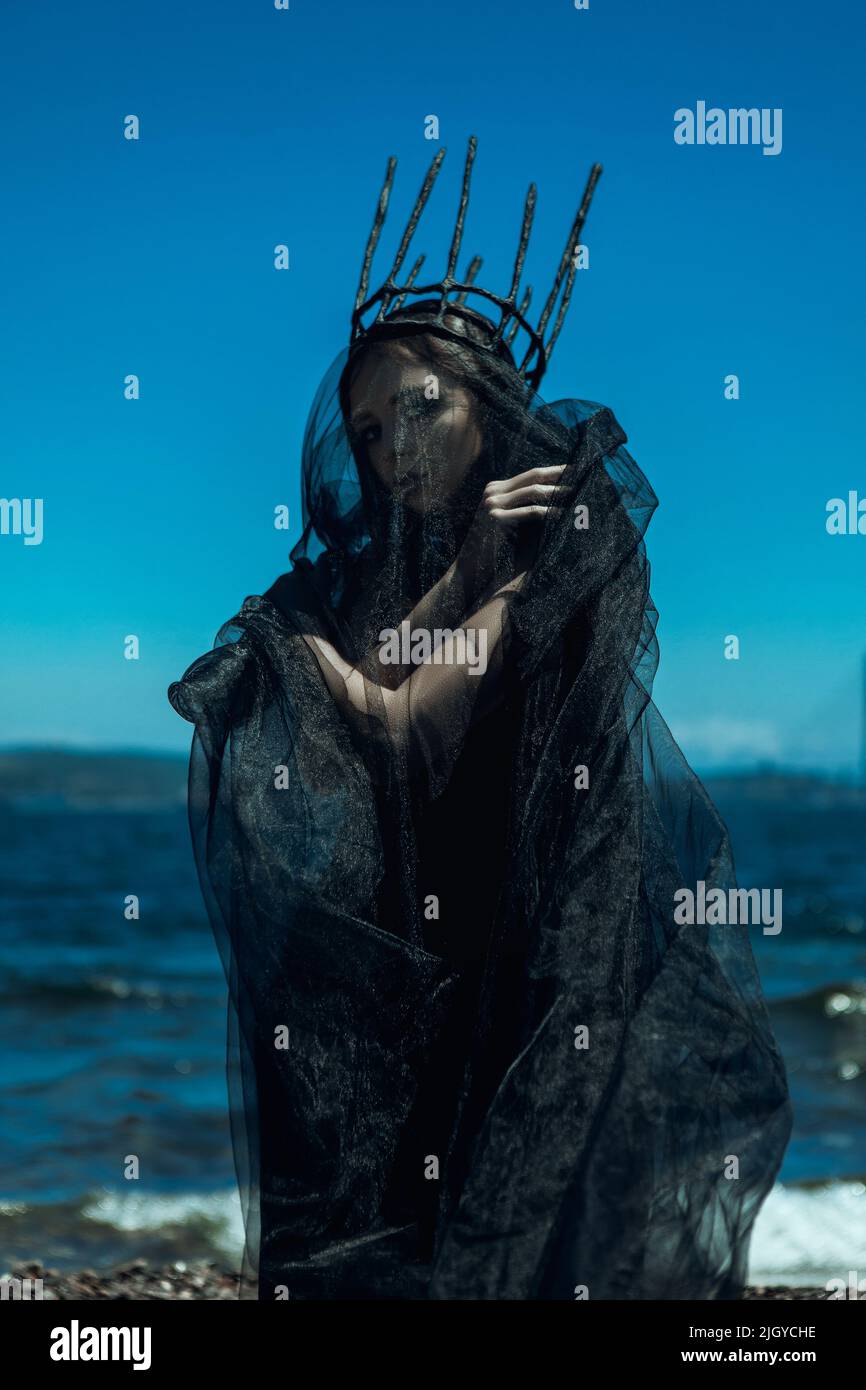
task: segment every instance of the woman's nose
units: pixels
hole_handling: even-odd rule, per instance
[[[385,433],[384,443],[389,457],[393,464],[395,477],[399,478],[413,467],[416,453],[415,440],[406,424],[398,419]]]

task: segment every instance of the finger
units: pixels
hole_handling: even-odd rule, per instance
[[[498,483],[498,488],[502,491],[509,492],[528,485],[537,484],[555,484],[559,481],[567,466],[566,464],[539,467],[528,470],[511,478],[505,479]]]
[[[534,483],[523,487],[493,495],[485,500],[485,505],[490,511],[494,508],[514,508],[530,504],[549,505],[560,490],[552,484]]]
[[[495,497],[499,497],[520,487],[535,484],[557,485],[567,465],[551,465],[532,469],[511,478],[493,480],[486,485],[484,492],[485,500]]]

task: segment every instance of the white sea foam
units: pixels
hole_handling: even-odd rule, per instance
[[[776,1185],[760,1211],[752,1237],[748,1283],[823,1287],[829,1279],[848,1280],[850,1270],[858,1271],[860,1279],[866,1279],[866,1184],[859,1182],[836,1182],[816,1189]],[[108,1193],[84,1207],[81,1216],[126,1231],[166,1232],[192,1224],[206,1229],[216,1255],[223,1257],[231,1268],[239,1267],[243,1241],[243,1222],[237,1190],[233,1189],[207,1194],[194,1193],[165,1196]]]
[[[860,1279],[866,1279],[866,1183],[849,1181],[832,1183],[818,1188],[807,1188],[778,1185],[772,1190],[758,1215],[751,1244],[749,1275],[749,1284],[804,1285],[824,1286],[829,1279],[841,1279],[847,1282],[850,1270],[858,1271]]]
[[[127,1232],[141,1231],[170,1233],[170,1229],[193,1224],[205,1228],[216,1253],[223,1256],[232,1268],[239,1267],[244,1240],[243,1220],[237,1190],[233,1188],[211,1193],[181,1193],[165,1196],[143,1193],[118,1194],[106,1192],[82,1208],[81,1216],[88,1220],[106,1224]]]

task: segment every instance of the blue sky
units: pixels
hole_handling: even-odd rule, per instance
[[[481,250],[491,284],[507,277],[526,184],[535,179],[540,195],[527,278],[541,284],[550,275],[591,162],[605,166],[584,239],[591,251],[545,385],[548,397],[576,396],[610,404],[661,501],[648,535],[662,656],[656,694],[660,708],[697,766],[769,758],[829,769],[852,767],[857,754],[859,670],[866,643],[866,536],[827,536],[826,501],[866,487],[863,398],[864,210],[860,76],[865,20],[855,4],[739,0],[723,5],[592,0],[586,12],[563,0],[527,5],[332,5],[293,0],[287,13],[269,3],[19,4],[0,19],[4,172],[2,388],[3,456],[0,496],[44,498],[44,543],[2,535],[0,742],[186,749],[190,730],[169,707],[164,690],[209,645],[219,624],[284,569],[294,535],[273,530],[273,506],[285,502],[299,519],[298,457],[307,409],[320,377],[345,340],[361,255],[388,153],[400,158],[385,258],[435,147],[424,138],[424,116],[436,113],[449,154],[417,244],[436,265],[444,258],[467,134],[480,138],[465,251]],[[783,151],[769,158],[755,146],[677,146],[673,112],[698,103],[783,109]],[[141,660],[123,660],[125,634],[140,636]],[[273,247],[290,246],[291,270],[273,270]],[[141,400],[124,401],[123,378],[140,375]],[[723,660],[723,638],[740,636],[740,661]],[[123,139],[123,118],[139,115],[141,139]],[[741,399],[724,400],[726,374],[740,376]]]

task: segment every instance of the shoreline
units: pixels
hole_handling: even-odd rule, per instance
[[[169,1264],[151,1264],[148,1260],[140,1259],[126,1262],[104,1271],[89,1269],[62,1272],[35,1261],[17,1264],[3,1273],[5,1277],[43,1281],[42,1297],[44,1301],[136,1300],[237,1301],[238,1273],[214,1261],[179,1261]],[[761,1285],[746,1287],[742,1300],[785,1301],[828,1301],[827,1289],[819,1287]]]

